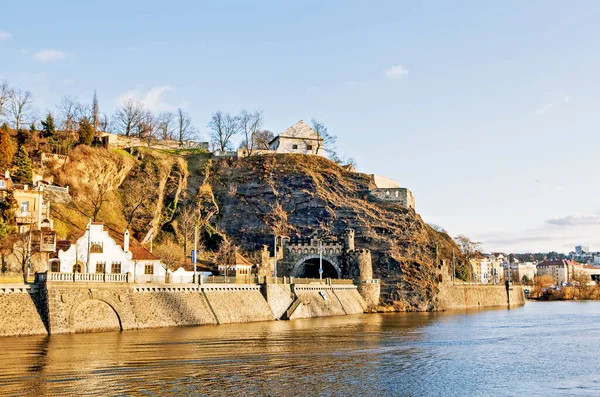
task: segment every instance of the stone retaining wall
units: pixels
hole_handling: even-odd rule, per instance
[[[43,320],[44,315],[38,312],[38,307],[41,300],[37,289],[26,286],[4,286],[0,288],[0,336],[44,335],[48,333]]]
[[[454,285],[445,283],[440,285],[440,291],[438,295],[438,309],[443,310],[496,307],[509,307],[505,285]],[[510,307],[520,306],[525,304],[525,298],[522,286],[511,286],[510,295]]]
[[[262,321],[271,321],[275,319],[272,311],[269,305],[261,293],[259,285],[247,285],[225,286],[216,284],[212,286],[203,285],[202,288],[203,293],[207,300],[210,307],[216,318],[217,324],[230,323],[240,323]]]
[[[232,285],[215,284],[191,285],[149,285],[141,286],[113,283],[99,283],[58,282],[31,286],[0,287],[0,336],[77,333],[177,326],[268,321],[284,318],[294,302],[298,303],[291,318],[302,318],[363,313],[367,306],[355,286],[351,285]]]

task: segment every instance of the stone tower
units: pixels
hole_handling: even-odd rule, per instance
[[[344,243],[345,249],[348,253],[348,251],[353,251],[355,250],[355,246],[354,239],[355,233],[353,229],[347,229],[344,234]]]

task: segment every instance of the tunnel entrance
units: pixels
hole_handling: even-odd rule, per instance
[[[312,258],[303,262],[297,269],[294,276],[304,278],[319,278],[319,258]],[[326,259],[322,260],[323,273],[322,278],[332,278],[336,279],[340,276],[334,265]]]

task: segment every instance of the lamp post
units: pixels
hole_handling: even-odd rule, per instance
[[[323,269],[322,262],[322,240],[323,239],[319,238],[319,277],[321,284],[322,282]]]

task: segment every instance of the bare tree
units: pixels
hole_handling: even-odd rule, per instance
[[[254,136],[259,130],[262,125],[263,119],[263,115],[262,111],[256,111],[252,113],[247,112],[246,110],[242,110],[238,116],[239,124],[240,129],[244,135],[243,147],[247,152],[250,155],[254,149]]]
[[[123,208],[123,212],[127,221],[126,229],[131,226],[139,212],[150,207],[157,195],[157,188],[155,179],[147,169],[140,169],[131,177],[127,178],[121,186]],[[138,221],[134,228],[142,226]]]
[[[231,138],[238,133],[240,129],[239,126],[238,118],[228,113],[225,113],[218,111],[213,114],[211,120],[207,126],[212,130],[211,135],[211,139],[214,145],[218,150],[225,151],[231,148]]]
[[[238,252],[238,247],[233,244],[227,237],[228,236],[223,236],[223,239],[220,245],[216,256],[217,264],[222,264],[225,268],[225,277],[227,277],[230,268],[235,265],[235,259],[237,250]]]
[[[337,136],[329,133],[327,127],[321,122],[314,118],[311,121],[311,126],[314,131],[318,134],[321,139],[317,144],[317,150],[316,152],[318,155],[320,150],[324,150],[329,156],[333,160],[339,159],[336,146]]]
[[[180,267],[185,261],[185,257],[182,255],[178,245],[172,241],[168,240],[163,243],[159,245],[154,248],[153,252],[163,263],[163,267],[167,270],[173,271]]]
[[[175,135],[175,115],[171,112],[162,112],[158,117],[158,125],[157,129],[159,138],[163,140],[173,140]]]
[[[1,82],[0,83],[0,117],[4,116],[5,113],[7,109],[6,108],[13,94],[13,90],[10,86],[6,80],[5,80]]]
[[[194,238],[194,234],[196,225],[198,221],[198,214],[194,207],[190,206],[186,206],[179,209],[178,224],[178,228],[183,236],[183,250],[185,255],[187,255],[188,242]]]
[[[109,132],[110,128],[110,122],[109,118],[106,114],[102,113],[100,113],[99,118],[99,126],[98,124],[99,131],[105,132]]]
[[[28,91],[21,91],[20,89],[16,89],[12,91],[10,98],[8,102],[8,110],[12,118],[15,129],[19,130],[22,125],[26,123],[29,117],[31,117],[33,110],[32,104],[33,100],[32,94]]]
[[[129,136],[137,132],[137,128],[144,116],[144,107],[142,103],[133,99],[129,99],[123,106],[116,111],[113,117],[116,130],[123,135]]]
[[[136,133],[139,138],[146,138],[150,139],[156,137],[159,123],[152,112],[148,110],[142,113],[138,122],[135,128]]]
[[[269,130],[259,130],[254,133],[253,140],[253,148],[257,150],[269,150],[269,144],[275,137],[274,133]]]
[[[66,96],[62,98],[60,103],[57,107],[59,111],[59,115],[63,131],[75,131],[78,129],[80,121],[79,117],[81,112],[81,106],[75,98],[71,96]]]
[[[95,132],[97,133],[99,125],[99,105],[96,90],[94,90],[92,102],[92,106],[91,110],[92,114],[92,124]]]
[[[189,114],[181,109],[178,109],[176,115],[178,139],[181,146],[185,140],[192,138],[195,133],[195,128],[193,125]]]

